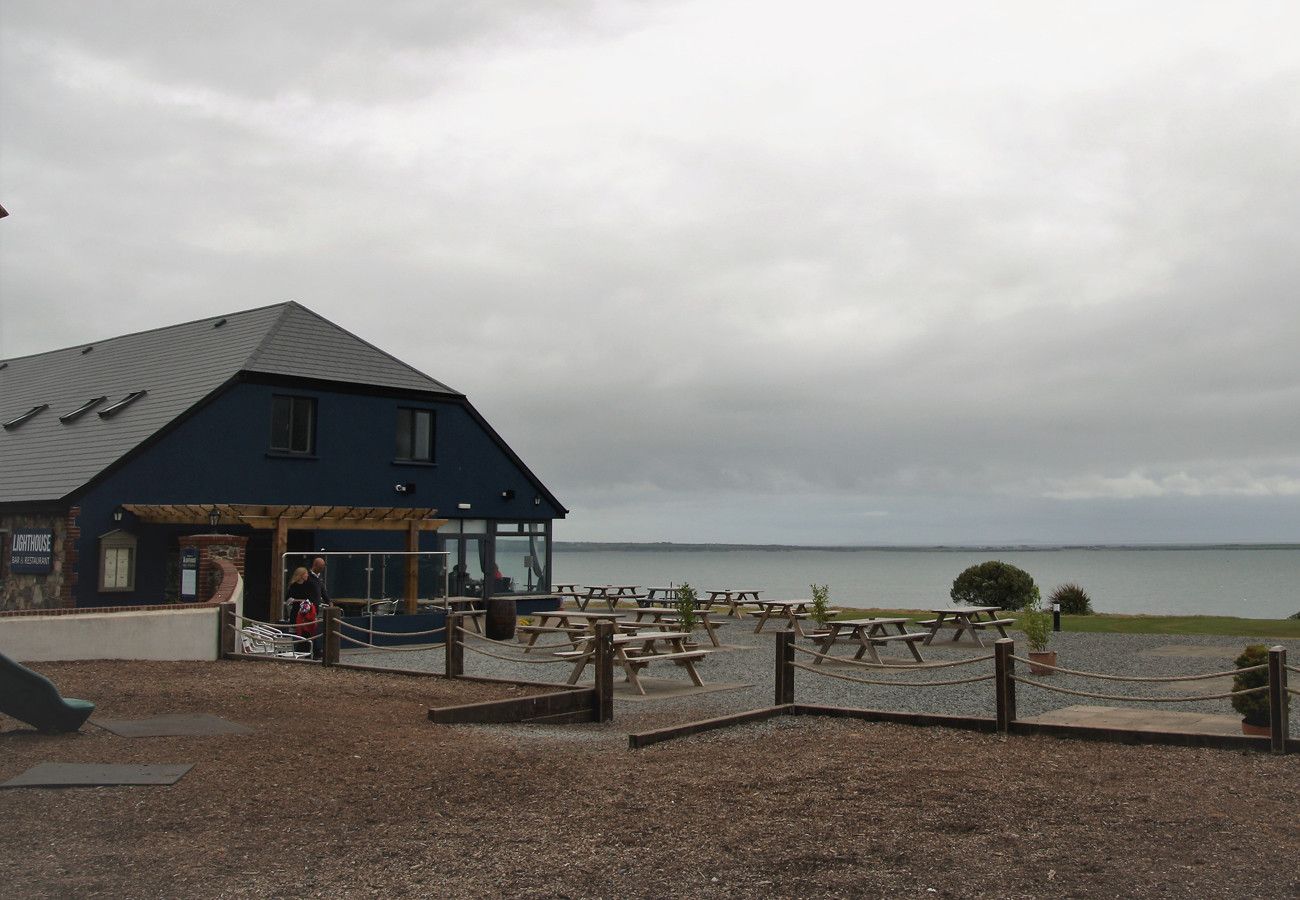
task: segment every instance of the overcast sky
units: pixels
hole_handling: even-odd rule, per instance
[[[467,395],[571,511],[558,539],[816,543],[1300,541],[1300,9],[1293,2],[999,3],[733,2],[251,3],[6,1],[0,14],[0,200],[12,216],[0,223],[0,356],[16,356],[293,298]]]

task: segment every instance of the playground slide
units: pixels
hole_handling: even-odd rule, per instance
[[[25,722],[44,732],[69,732],[78,730],[94,710],[95,704],[87,701],[63,698],[50,680],[0,653],[0,712]]]

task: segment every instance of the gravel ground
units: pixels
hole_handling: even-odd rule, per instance
[[[0,897],[213,897],[642,897],[1249,898],[1299,896],[1300,757],[1179,747],[1130,746],[1029,736],[1008,740],[971,732],[866,722],[795,718],[745,725],[630,752],[625,746],[626,720],[661,703],[620,703],[615,723],[554,728],[433,725],[424,708],[520,694],[520,688],[303,665],[244,662],[176,663],[101,661],[36,665],[68,695],[92,699],[109,719],[203,711],[249,725],[249,734],[127,739],[91,726],[74,735],[39,735],[0,715],[0,781],[41,762],[195,763],[175,786],[0,790]]]
[[[648,701],[616,699],[615,718],[621,732],[642,730],[757,708],[773,703],[774,635],[769,629],[755,636],[752,623],[724,618],[718,636],[725,646],[743,648],[712,653],[697,665],[705,683],[745,683],[750,687]],[[1236,657],[1248,643],[1287,646],[1289,660],[1300,661],[1300,642],[1238,637],[1059,633],[1050,642],[1062,667],[1099,673],[1144,676],[1189,675],[1232,670]],[[967,715],[992,716],[995,708],[993,682],[926,688],[899,688],[864,685],[796,670],[796,701],[813,704]],[[1018,715],[1029,716],[1076,704],[1161,709],[1236,717],[1229,700],[1158,703],[1130,703],[1082,698],[1021,685],[1017,692]],[[1231,678],[1170,684],[1114,682],[1057,674],[1045,680],[1045,684],[1098,693],[1128,696],[1189,696],[1231,691]],[[564,682],[570,665],[511,664],[466,651],[465,674]],[[914,682],[958,679],[993,672],[990,662],[911,673],[886,673],[827,662],[826,671],[860,677]],[[363,651],[343,654],[353,663],[442,672],[444,663],[441,649],[424,653]],[[991,654],[991,640],[985,651],[971,644],[952,649],[937,644],[920,649],[927,662],[944,662]],[[662,665],[643,670],[650,676],[689,683],[684,672]],[[1300,701],[1291,704],[1292,732],[1300,732]],[[469,646],[520,656],[519,652],[495,647],[471,639]],[[884,651],[887,660],[902,660],[903,647]],[[832,654],[851,657],[849,645],[837,644]],[[797,646],[814,649],[813,641],[801,639]],[[795,660],[810,664],[813,658],[798,653]],[[1023,640],[1017,645],[1017,655],[1025,655]],[[543,656],[535,650],[528,658]]]

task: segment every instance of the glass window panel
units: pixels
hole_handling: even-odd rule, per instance
[[[293,430],[291,449],[295,452],[307,453],[312,451],[311,441],[312,431],[312,415],[314,402],[311,398],[292,398],[292,426]]]
[[[412,411],[408,409],[397,409],[397,447],[396,458],[401,459],[412,459]]]
[[[493,593],[514,593],[519,594],[532,593],[548,583],[545,570],[546,550],[544,538],[525,535],[499,535],[496,539],[496,561],[500,574]]]
[[[432,413],[426,410],[419,410],[414,412],[414,449],[413,458],[418,460],[431,461],[432,457]]]
[[[288,451],[290,447],[290,427],[292,398],[276,396],[272,398],[271,435],[271,449]]]

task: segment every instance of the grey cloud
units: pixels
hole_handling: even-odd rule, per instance
[[[12,355],[293,297],[468,394],[574,512],[568,537],[769,540],[766,529],[822,535],[839,530],[912,540],[1083,539],[1177,539],[1210,532],[1220,507],[1224,531],[1295,539],[1300,504],[1288,489],[1300,475],[1300,366],[1296,365],[1300,128],[1294,100],[1300,69],[1273,59],[1266,26],[1237,23],[1203,45],[1165,35],[1158,17],[1083,25],[1146,33],[1155,63],[1097,63],[1098,44],[1070,43],[1027,7],[1021,25],[1059,43],[1068,67],[1037,51],[1009,62],[970,50],[929,70],[903,53],[819,53],[798,22],[784,58],[766,63],[758,50],[782,39],[772,10],[754,8],[755,52],[739,53],[719,33],[715,65],[692,43],[728,5],[389,6],[361,15],[348,5],[253,5],[215,12],[137,5],[22,4],[2,22],[0,189],[13,217],[0,224],[0,354]],[[993,40],[980,15],[952,5],[953,15]],[[962,81],[947,71],[980,59]],[[1168,513],[1195,508],[1208,524]],[[1246,529],[1252,496],[1262,521]]]

